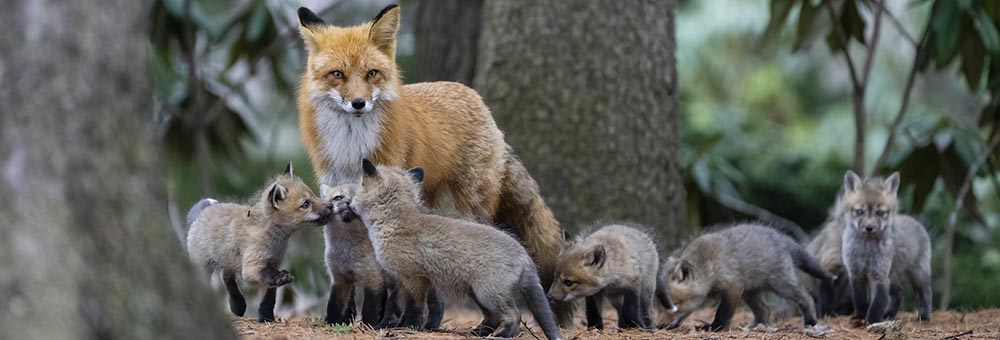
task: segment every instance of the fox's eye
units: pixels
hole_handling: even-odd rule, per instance
[[[379,72],[378,70],[373,69],[368,72],[368,78],[373,78],[377,76]]]
[[[862,209],[855,209],[854,211],[854,215],[857,217],[864,215],[864,210]]]
[[[300,206],[301,209],[308,209],[310,206],[310,202],[308,201],[304,201]]]
[[[342,72],[338,70],[335,70],[330,73],[334,78],[339,79],[343,79],[344,76]]]
[[[337,196],[333,197],[333,200],[338,201],[342,200],[343,198],[344,200],[344,196],[342,195],[335,195]]]
[[[877,213],[878,217],[885,217],[887,213],[887,211],[883,210],[878,210]]]
[[[574,286],[573,285],[577,282],[568,279],[564,279],[566,280],[563,280],[563,284],[568,287]]]

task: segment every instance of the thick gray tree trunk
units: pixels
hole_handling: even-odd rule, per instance
[[[677,103],[678,98],[675,59],[674,1],[495,0],[484,3],[483,26],[475,85],[489,106],[508,140],[542,188],[542,193],[563,225],[571,230],[603,220],[625,220],[644,223],[656,228],[660,240],[667,245],[675,244],[692,230],[685,223],[683,186],[678,164],[679,126]]]
[[[165,182],[152,127],[152,97],[147,68],[147,9],[144,1],[120,0],[99,2],[22,0],[5,3],[0,17],[0,97],[0,249],[0,339],[234,339],[229,321],[187,259],[168,223]]]
[[[417,3],[416,10],[414,61],[416,69],[416,77],[410,82],[435,81],[454,81],[472,86],[476,64],[481,26],[482,0],[424,0]]]

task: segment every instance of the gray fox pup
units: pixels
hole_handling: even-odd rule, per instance
[[[587,298],[587,326],[603,329],[603,321],[601,317],[600,308],[605,300],[609,301],[619,313],[619,328],[629,328],[640,327],[652,330],[651,314],[655,293],[663,295],[659,301],[668,309],[673,308],[663,289],[657,290],[660,263],[657,246],[642,227],[619,224],[611,224],[600,228],[565,248],[558,256],[556,278],[548,292],[548,298],[557,301],[569,301],[579,298]]]
[[[258,201],[253,205],[244,205],[229,203],[219,203],[212,199],[203,199],[192,208],[188,215],[189,229],[187,237],[187,247],[190,258],[195,265],[206,270],[210,274],[221,270],[223,282],[228,292],[231,312],[239,316],[244,316],[246,303],[237,283],[237,277],[253,285],[266,287],[266,291],[259,309],[259,322],[274,321],[273,309],[275,301],[276,287],[289,283],[295,278],[287,270],[278,270],[283,260],[289,237],[296,231],[306,226],[319,226],[326,223],[332,212],[332,205],[316,196],[311,189],[292,173],[292,164],[288,163],[283,174],[274,178],[269,185],[257,195]]]
[[[363,166],[362,190],[350,205],[365,223],[379,264],[402,284],[415,302],[404,311],[404,326],[422,326],[428,297],[432,289],[443,296],[469,297],[478,304],[485,317],[483,321],[473,332],[479,336],[511,337],[520,334],[521,306],[527,306],[549,340],[560,339],[560,334],[539,279],[535,264],[523,246],[509,234],[488,225],[424,213],[420,184],[424,177],[423,169],[418,167],[407,171],[383,166],[377,167],[365,158]]]
[[[886,318],[895,316],[901,302],[901,288],[895,282],[908,278],[917,297],[917,308],[920,320],[929,322],[932,301],[931,278],[931,251],[929,237],[924,227],[913,218],[897,213],[898,208],[897,193],[900,181],[899,173],[894,173],[884,180],[877,178],[862,179],[852,171],[845,173],[843,194],[838,211],[843,225],[842,252],[843,262],[850,281],[850,289],[854,307],[853,319],[863,319],[869,323],[879,322]]]
[[[717,297],[720,301],[714,321],[705,328],[711,331],[719,331],[729,328],[732,317],[739,300],[743,300],[754,314],[753,325],[769,323],[770,311],[764,299],[766,291],[772,291],[779,296],[793,301],[799,306],[806,326],[816,325],[814,302],[804,287],[799,284],[796,270],[801,270],[812,276],[825,280],[832,280],[836,277],[827,272],[793,240],[771,228],[755,224],[741,224],[701,235],[676,252],[668,261],[668,292],[671,300],[677,307],[680,313],[667,328],[676,328],[692,312],[704,304],[709,297]]]

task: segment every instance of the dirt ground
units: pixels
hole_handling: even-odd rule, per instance
[[[746,310],[736,314],[731,331],[716,333],[696,331],[695,326],[711,322],[715,311],[706,309],[689,317],[681,328],[676,330],[658,330],[654,332],[632,331],[617,331],[612,314],[605,318],[605,331],[587,330],[579,325],[575,330],[562,330],[562,338],[569,340],[612,339],[782,339],[885,340],[924,339],[947,340],[968,340],[979,339],[1000,340],[1000,309],[996,309],[965,313],[953,311],[940,311],[933,314],[931,323],[920,323],[914,313],[902,313],[899,319],[899,327],[885,334],[860,327],[852,327],[848,316],[820,320],[820,324],[829,327],[831,332],[818,336],[805,335],[802,330],[801,318],[790,318],[773,324],[773,332],[744,329],[753,318]],[[478,313],[464,310],[449,310],[442,325],[444,332],[419,332],[407,329],[381,330],[362,329],[357,323],[354,327],[324,325],[319,318],[285,320],[270,324],[258,324],[254,318],[233,318],[233,325],[242,339],[250,340],[277,339],[433,339],[464,339],[473,337],[469,333],[480,321]],[[529,320],[530,332],[523,327],[519,339],[545,339],[539,328]]]

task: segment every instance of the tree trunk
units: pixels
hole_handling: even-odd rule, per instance
[[[417,82],[428,81],[454,81],[472,86],[476,64],[481,24],[482,0],[425,0],[417,3],[416,14],[414,59],[416,77],[411,80]]]
[[[0,339],[221,339],[234,338],[229,321],[191,265],[170,229],[162,167],[153,139],[151,93],[147,63],[147,9],[142,1],[120,0],[99,2],[19,0],[5,5],[0,19],[0,79],[0,198],[0,282]]]
[[[647,224],[656,229],[660,240],[666,245],[673,245],[692,231],[685,223],[683,185],[677,158],[679,145],[674,21],[675,1],[622,1],[504,0],[485,2],[483,13],[483,30],[475,85],[491,109],[507,139],[540,185],[547,202],[564,226],[575,229],[601,221],[625,220]]]

